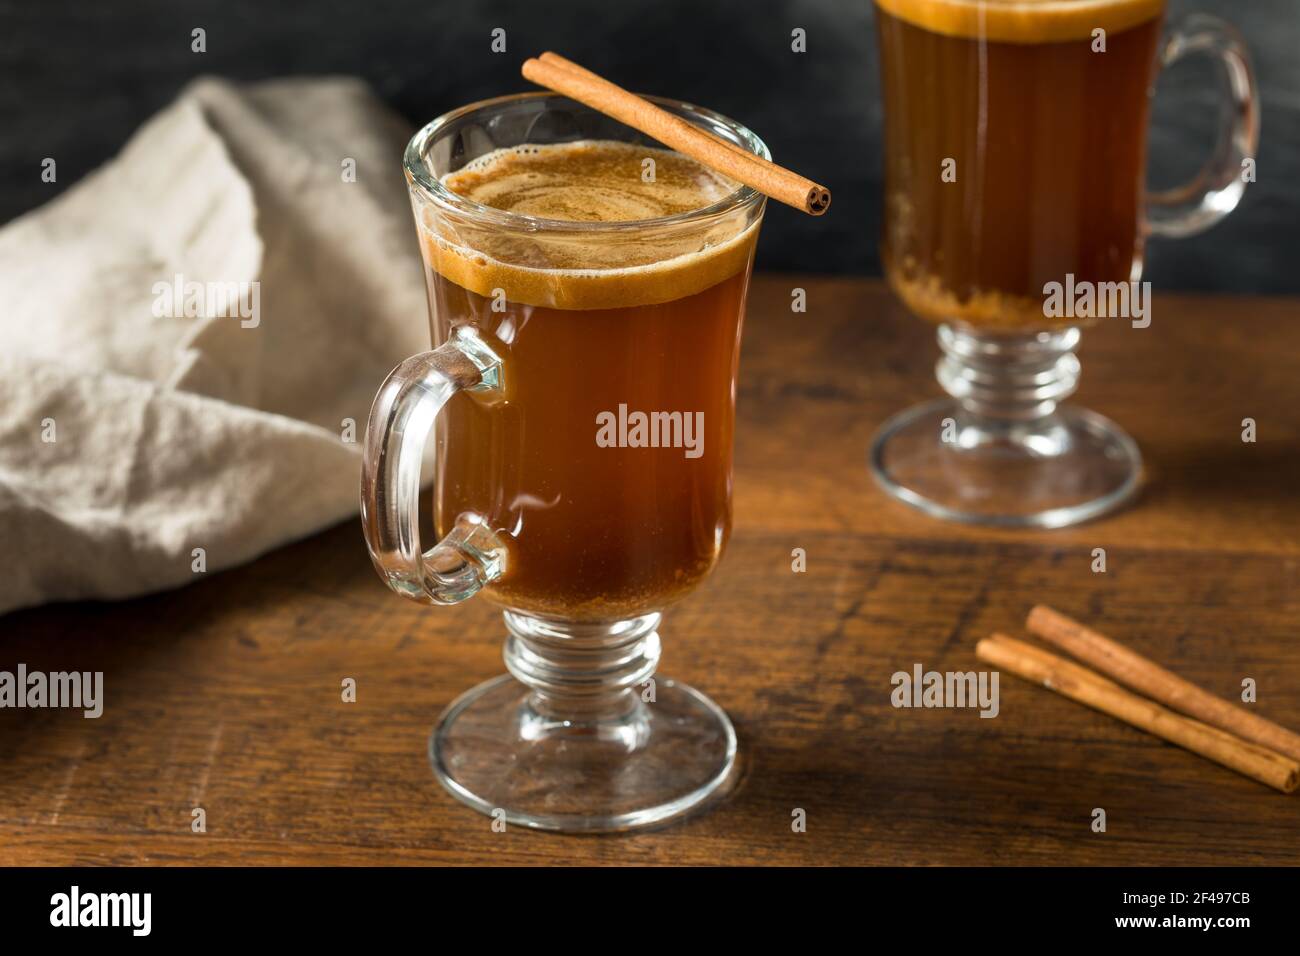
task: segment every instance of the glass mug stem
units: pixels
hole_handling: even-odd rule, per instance
[[[622,725],[611,732],[622,733],[640,708],[642,689],[648,690],[660,657],[660,642],[657,630],[662,615],[657,612],[610,624],[581,624],[553,622],[506,610],[504,617],[508,634],[503,655],[508,671],[532,691],[528,704],[542,720],[575,721],[608,733],[610,724]],[[629,748],[636,746],[637,736],[634,732],[628,739]]]
[[[937,338],[943,354],[936,367],[936,375],[940,384],[958,402],[971,420],[987,419],[996,422],[1031,422],[1053,414],[1058,404],[1076,390],[1081,366],[1073,351],[1080,339],[1079,329],[1071,327],[1055,331],[1013,335],[986,335],[964,328],[945,324],[939,328]]]

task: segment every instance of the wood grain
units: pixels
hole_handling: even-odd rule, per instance
[[[874,427],[889,413],[934,394],[932,330],[904,314],[877,282],[763,275],[753,285],[739,396],[735,534],[719,570],[703,588],[665,616],[663,672],[702,687],[731,712],[743,741],[746,775],[736,794],[710,812],[654,833],[596,839],[490,829],[490,821],[446,798],[426,768],[425,739],[436,713],[462,690],[501,671],[499,619],[485,603],[431,610],[391,596],[373,575],[354,521],[179,591],[132,601],[51,606],[0,617],[0,666],[105,671],[105,715],[95,722],[67,712],[0,710],[0,863],[905,864],[1300,864],[1300,804],[1041,689],[1006,678],[996,720],[970,710],[892,708],[890,675],[918,663],[935,671],[977,669],[974,642],[996,629],[1020,635],[1026,611],[1039,601],[1094,624],[1213,692],[1235,699],[1245,676],[1258,681],[1260,715],[1300,728],[1299,586],[1300,301],[1158,296],[1151,329],[1106,326],[1085,336],[1081,401],[1123,423],[1144,447],[1150,482],[1135,508],[1065,532],[992,532],[937,523],[883,497],[868,479],[864,454]],[[789,313],[791,287],[808,290],[808,314]],[[1259,442],[1240,442],[1240,420],[1257,419]],[[192,807],[206,809],[208,833],[190,833]],[[1107,548],[1107,573],[1090,572],[1092,548]],[[340,702],[342,678],[358,680],[358,702]],[[790,572],[792,548],[807,549],[807,573]],[[1093,808],[1106,808],[1108,832],[1090,831]],[[807,833],[791,832],[793,809],[807,811]]]

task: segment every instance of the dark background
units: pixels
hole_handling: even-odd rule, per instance
[[[488,0],[482,2],[341,0],[281,5],[247,0],[125,0],[78,3],[0,0],[0,223],[35,207],[113,155],[133,130],[198,74],[211,73],[235,79],[334,73],[360,75],[414,124],[472,100],[528,88],[518,69],[526,57],[551,47],[635,90],[681,97],[719,110],[747,124],[768,142],[777,160],[833,188],[834,210],[817,221],[772,203],[758,257],[761,269],[877,274],[881,184],[879,83],[872,7],[868,0]],[[1237,24],[1253,51],[1264,103],[1258,177],[1235,214],[1211,232],[1190,240],[1152,242],[1147,277],[1159,288],[1300,293],[1300,4],[1295,0],[1171,0],[1171,15],[1207,10]],[[1151,145],[1151,185],[1160,189],[1190,177],[1208,153],[1217,117],[1215,76],[1205,59],[1173,68],[1159,83]],[[40,162],[47,155],[58,159],[59,184],[41,183]],[[197,25],[207,29],[207,53],[192,54],[190,32]],[[496,26],[507,30],[507,53],[492,54],[489,33]],[[792,28],[807,30],[807,53],[790,51]]]

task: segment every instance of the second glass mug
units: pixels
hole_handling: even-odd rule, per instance
[[[872,473],[887,493],[938,518],[1008,527],[1062,528],[1122,506],[1138,489],[1142,462],[1135,442],[1114,423],[1090,411],[1057,404],[1074,392],[1081,370],[1074,353],[1084,321],[1046,317],[1047,283],[1100,287],[1140,280],[1145,236],[1183,237],[1209,228],[1235,208],[1246,186],[1244,161],[1254,157],[1258,136],[1258,103],[1247,50],[1231,26],[1194,14],[1161,35],[1165,0],[1057,0],[1039,5],[990,0],[876,0],[885,111],[885,206],[882,260],[891,286],[910,311],[939,324],[938,382],[950,396],[897,414],[879,429],[870,454]],[[1229,106],[1215,153],[1196,179],[1182,188],[1147,196],[1144,185],[1149,98],[1156,70],[1197,52],[1217,58]]]
[[[730,531],[734,398],[744,304],[765,197],[745,186],[701,209],[662,218],[625,222],[581,222],[541,219],[480,205],[448,189],[442,177],[495,150],[589,140],[630,142],[654,152],[642,134],[561,96],[537,92],[476,103],[436,119],[413,137],[403,160],[426,268],[434,350],[407,359],[384,383],[371,410],[362,469],[362,521],[375,569],[394,591],[427,604],[453,604],[481,592],[504,609],[506,674],[472,689],[448,706],[429,739],[434,774],[455,797],[486,814],[503,811],[508,823],[564,831],[612,831],[657,824],[687,812],[730,787],[737,770],[737,739],[726,713],[702,693],[669,679],[652,680],[661,650],[657,630],[663,608],[692,590],[714,568]],[[597,424],[639,413],[692,416],[695,447],[602,447]],[[658,105],[766,159],[765,145],[750,131],[715,112],[660,98]],[[442,540],[425,551],[419,536],[421,464],[431,432],[437,436],[433,521]]]

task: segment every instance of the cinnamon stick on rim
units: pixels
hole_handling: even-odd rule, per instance
[[[820,216],[830,207],[831,195],[828,189],[792,171],[759,157],[704,130],[560,56],[548,51],[539,57],[526,60],[521,70],[525,78],[608,115],[715,170],[772,198],[812,215]]]
[[[1216,728],[1181,715],[1126,690],[1115,683],[1087,669],[1049,652],[1001,634],[994,635],[977,643],[976,654],[982,660],[1053,690],[1069,698],[1185,748],[1285,793],[1292,793],[1300,782],[1300,763],[1271,750],[1237,738]]]
[[[1027,629],[1125,685],[1196,719],[1300,761],[1300,735],[1210,693],[1165,669],[1143,656],[1047,606],[1037,605],[1028,614]]]

